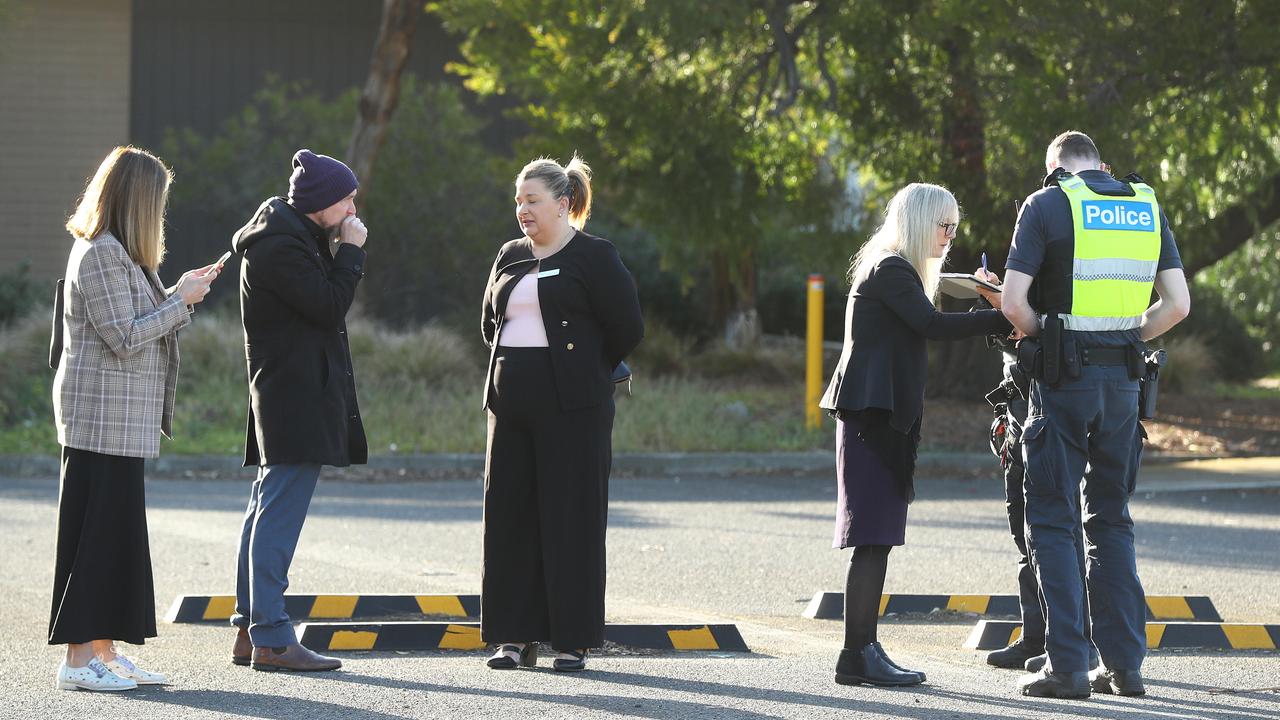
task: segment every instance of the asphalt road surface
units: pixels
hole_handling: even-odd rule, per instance
[[[837,686],[832,675],[842,637],[840,622],[804,619],[800,613],[816,590],[841,590],[848,552],[830,549],[835,492],[829,477],[739,477],[720,479],[615,479],[610,510],[608,615],[611,622],[736,623],[753,653],[605,654],[591,657],[586,673],[565,676],[549,669],[492,672],[484,667],[485,652],[340,653],[346,666],[336,673],[295,675],[260,673],[228,663],[234,633],[228,626],[159,624],[159,637],[140,647],[122,647],[145,666],[171,673],[172,685],[114,694],[57,691],[52,682],[63,648],[46,646],[57,494],[57,479],[0,479],[4,551],[0,613],[8,638],[0,658],[0,718],[523,718],[1047,718],[1280,718],[1280,651],[1153,651],[1144,666],[1148,697],[1054,701],[1018,697],[1013,686],[1018,673],[985,666],[981,653],[961,648],[976,619],[948,614],[884,619],[879,638],[897,661],[928,672],[929,683],[909,690]],[[1271,466],[1246,464],[1146,470],[1134,501],[1140,573],[1149,594],[1209,595],[1226,621],[1280,623],[1280,483]],[[291,593],[479,593],[481,489],[479,482],[349,483],[321,482],[294,561]],[[1003,514],[1002,485],[993,472],[985,478],[920,480],[904,546],[891,553],[887,593],[1014,593],[1014,556]],[[159,616],[178,594],[230,593],[234,583],[234,555],[248,482],[157,480],[147,482],[150,536]]]

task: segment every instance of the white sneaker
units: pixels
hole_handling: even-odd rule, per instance
[[[121,678],[133,680],[139,685],[160,685],[167,684],[167,679],[164,674],[152,672],[138,668],[129,658],[117,652],[115,659],[105,663],[107,668]]]
[[[121,677],[110,670],[97,658],[92,658],[85,667],[77,668],[68,667],[64,661],[60,667],[55,682],[55,688],[67,690],[82,689],[94,691],[119,691],[137,689],[137,684],[134,680]]]

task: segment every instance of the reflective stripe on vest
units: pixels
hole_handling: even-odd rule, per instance
[[[1072,302],[1070,313],[1060,315],[1066,329],[1082,331],[1110,331],[1140,328],[1143,314],[1149,306],[1158,264],[1161,242],[1159,207],[1153,190],[1145,184],[1133,182],[1134,197],[1103,196],[1091,190],[1083,180],[1073,176],[1062,179],[1059,184],[1069,200],[1074,226],[1074,253],[1072,275]]]

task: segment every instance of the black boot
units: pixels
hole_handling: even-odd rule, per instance
[[[870,643],[857,650],[846,648],[841,651],[837,665],[835,679],[836,683],[846,685],[869,684],[879,686],[907,686],[920,684],[922,680],[919,674],[900,670],[887,662],[881,656],[874,643]]]
[[[1106,694],[1114,694],[1124,696],[1140,696],[1145,694],[1145,689],[1140,671],[1136,670],[1122,670],[1100,669],[1089,674],[1090,684],[1093,691]]]
[[[1039,655],[1027,659],[1023,667],[1028,672],[1035,673],[1039,672],[1045,667],[1048,658],[1047,653],[1042,651]],[[1090,646],[1089,663],[1089,671],[1095,670],[1099,667],[1100,661],[1099,653],[1096,648]]]
[[[1043,669],[1041,672],[1025,675],[1019,679],[1018,684],[1021,694],[1029,696],[1050,698],[1081,699],[1090,697],[1089,674],[1084,672],[1053,672]]]
[[[1017,641],[1002,649],[989,653],[986,658],[987,664],[1000,668],[1013,669],[1022,669],[1028,660],[1045,652],[1044,641],[1041,637],[1038,641],[1020,637]],[[1036,671],[1041,668],[1026,668],[1030,671]]]
[[[872,643],[880,657],[884,661],[890,666],[903,672],[915,674],[919,676],[921,683],[927,680],[925,672],[916,670],[907,669],[899,665],[890,658],[884,650],[881,644],[877,641]]]

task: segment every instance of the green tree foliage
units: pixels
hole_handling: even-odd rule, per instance
[[[1262,368],[1272,373],[1280,371],[1280,294],[1280,232],[1272,231],[1260,238],[1256,238],[1198,276],[1196,286],[1201,293],[1217,297],[1224,312],[1214,317],[1219,323],[1229,324],[1230,320],[1223,321],[1222,315],[1226,314],[1242,320],[1248,332],[1263,351]],[[1233,368],[1242,360],[1253,359],[1246,353],[1236,353],[1224,359],[1226,367]],[[1259,369],[1248,365],[1244,372],[1227,372],[1228,377],[1248,377]],[[1196,313],[1193,304],[1193,320]]]
[[[499,181],[494,158],[475,138],[483,125],[464,108],[458,87],[424,84],[406,75],[398,110],[393,116],[370,190],[371,202],[360,211],[370,229],[369,271],[375,280],[362,284],[362,297],[369,311],[392,323],[418,322],[456,313],[471,318],[477,305],[497,245],[514,234],[505,182]],[[213,137],[203,137],[190,130],[169,133],[162,154],[171,161],[175,174],[170,211],[173,258],[165,265],[179,269],[213,259],[183,256],[183,241],[192,235],[211,234],[220,249],[266,198],[287,195],[291,156],[300,147],[340,157],[350,129],[356,96],[354,89],[330,100],[300,86],[270,79],[245,109],[227,121]],[[234,290],[234,282],[218,281],[221,291]],[[203,254],[210,254],[207,243],[197,242]]]
[[[711,315],[718,320],[750,320],[755,314],[758,267],[769,246],[787,246],[800,255],[824,252],[838,233],[833,226],[845,171],[833,150],[833,118],[798,104],[779,112],[766,112],[757,92],[746,85],[741,67],[763,53],[773,40],[756,30],[767,23],[766,11],[749,2],[685,3],[518,1],[495,4],[478,0],[460,0],[433,4],[449,28],[464,34],[467,65],[455,68],[466,76],[468,87],[480,93],[508,93],[520,99],[519,115],[531,128],[526,154],[563,157],[576,148],[596,167],[602,198],[622,219],[642,226],[658,240],[666,266],[692,281],[697,267],[708,266],[711,274]]]
[[[755,298],[753,275],[773,247],[773,257],[817,246],[806,230],[852,245],[854,236],[830,232],[835,182],[854,166],[866,172],[871,212],[906,182],[925,180],[950,186],[962,203],[967,221],[952,253],[954,268],[969,269],[984,250],[997,270],[1002,267],[1018,202],[1040,186],[1047,141],[1064,129],[1091,133],[1118,175],[1137,170],[1156,187],[1177,234],[1190,274],[1209,266],[1253,238],[1269,249],[1276,241],[1260,232],[1280,219],[1280,92],[1273,76],[1280,63],[1280,4],[1259,0],[1211,3],[1159,0],[1052,0],[1031,4],[1002,0],[848,0],[743,0],[710,4],[627,0],[588,4],[570,0],[527,0],[494,5],[480,0],[442,0],[431,7],[466,38],[462,71],[475,91],[516,95],[542,149],[577,147],[607,166],[624,217],[656,232],[672,265],[710,261],[743,298]]]

